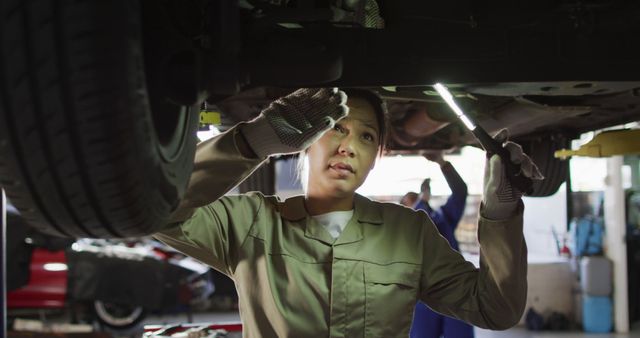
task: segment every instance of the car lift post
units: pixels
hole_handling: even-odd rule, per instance
[[[1,203],[0,206],[0,290],[1,294],[0,301],[0,337],[6,337],[7,333],[7,305],[6,298],[7,294],[6,283],[6,241],[7,203],[4,190],[0,188]]]

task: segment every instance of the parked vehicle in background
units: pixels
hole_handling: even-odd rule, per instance
[[[8,262],[20,262],[10,270],[7,303],[10,318],[38,315],[41,311],[70,312],[72,320],[90,322],[97,320],[100,324],[115,329],[123,329],[135,326],[150,312],[184,312],[207,307],[209,298],[215,290],[209,267],[191,258],[178,253],[158,242],[147,239],[126,242],[122,241],[98,239],[83,239],[62,243],[57,239],[29,230],[28,225],[22,224],[18,214],[10,214],[8,228],[9,240],[22,246],[21,250],[8,250]]]

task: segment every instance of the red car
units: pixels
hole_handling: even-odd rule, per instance
[[[121,329],[133,327],[143,319],[148,312],[170,309],[174,311],[186,310],[207,301],[214,289],[207,266],[175,252],[154,241],[118,242],[103,240],[82,239],[78,241],[51,237],[32,230],[16,213],[10,213],[8,219],[8,270],[8,283],[7,304],[10,319],[45,311],[71,311],[72,320],[92,322],[95,318],[101,324],[112,328]]]

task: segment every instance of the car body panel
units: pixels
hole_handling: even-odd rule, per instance
[[[49,309],[62,308],[66,305],[68,276],[66,267],[67,259],[64,251],[51,251],[44,249],[37,248],[34,249],[30,266],[31,273],[28,284],[21,288],[7,293],[7,306],[9,309],[24,308],[44,308]],[[45,268],[46,264],[58,263],[65,269],[55,269]]]

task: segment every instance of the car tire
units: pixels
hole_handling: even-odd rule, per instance
[[[144,236],[154,232],[162,226],[183,195],[192,169],[196,140],[195,134],[199,117],[197,107],[180,106],[149,94],[143,51],[140,2],[127,0],[74,1],[45,0],[39,1],[7,0],[0,3],[0,185],[6,189],[8,197],[30,224],[42,231],[59,236],[104,238]]]
[[[558,159],[554,157],[555,151],[562,149],[567,148],[569,144],[569,139],[566,135],[558,133],[550,134],[539,136],[532,139],[520,142],[522,144],[524,152],[529,155],[532,160],[538,167],[545,179],[541,181],[534,181],[533,186],[533,192],[527,196],[534,197],[543,197],[550,196],[556,193],[561,185],[565,182],[568,174],[569,166],[569,161]]]
[[[116,329],[127,329],[135,326],[143,320],[146,316],[146,312],[144,308],[139,306],[126,305],[108,302],[104,302],[96,299],[93,303],[93,309],[97,320],[103,325]]]

